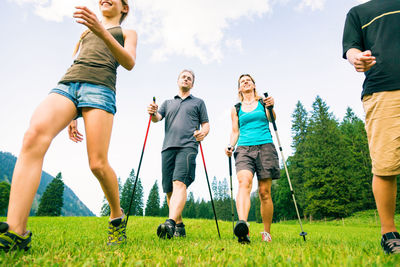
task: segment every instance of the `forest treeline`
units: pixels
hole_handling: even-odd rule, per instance
[[[300,213],[302,217],[317,219],[331,219],[347,217],[358,211],[376,209],[372,191],[371,161],[369,156],[368,143],[363,121],[355,115],[351,108],[347,108],[344,118],[340,122],[334,115],[325,101],[317,95],[309,112],[299,100],[292,114],[292,145],[293,153],[286,162]],[[272,189],[272,197],[274,204],[274,221],[295,219],[296,215],[286,173],[282,165],[281,179],[273,182]],[[148,216],[168,216],[168,208],[165,197],[160,202],[158,184],[156,180],[150,192],[145,206],[143,202],[143,190],[140,180],[138,180],[132,214]],[[232,216],[231,206],[230,189],[227,178],[219,179],[214,177],[212,181],[212,187],[214,202],[218,219],[225,220],[231,220]],[[188,198],[182,217],[191,218],[213,218],[211,202],[200,199],[195,200],[193,193],[189,191]],[[257,192],[252,192],[251,197],[251,206],[248,220],[261,222],[260,205]],[[129,204],[128,200],[134,180],[134,169],[124,186],[121,186],[121,199],[122,207],[126,210]],[[103,215],[108,215],[107,204],[105,200],[102,211]],[[235,204],[233,199],[235,219],[237,219]]]

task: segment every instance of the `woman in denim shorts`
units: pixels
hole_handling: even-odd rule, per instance
[[[126,239],[126,217],[121,209],[116,174],[110,166],[108,160],[108,152],[114,115],[116,111],[115,104],[115,91],[116,69],[120,64],[126,69],[130,70],[135,66],[137,36],[135,31],[122,29],[120,25],[130,10],[127,0],[100,0],[99,5],[102,16],[101,22],[93,12],[84,6],[78,6],[73,15],[77,23],[83,24],[88,28],[82,35],[76,47],[75,52],[80,51],[74,62],[60,81],[35,111],[31,119],[29,127],[24,136],[23,145],[14,170],[12,181],[8,212],[7,223],[0,223],[0,250],[8,251],[12,249],[29,250],[31,238],[31,232],[26,229],[28,217],[40,180],[44,156],[55,136],[68,126],[69,138],[75,142],[83,141],[82,135],[77,131],[75,119],[82,116],[84,120],[87,144],[87,151],[91,170],[99,181],[109,203],[111,212],[108,229],[109,236],[107,244],[111,245],[123,243]]]
[[[237,143],[237,148],[234,153],[236,170],[239,186],[236,202],[237,211],[239,219],[234,229],[234,232],[240,243],[250,243],[248,222],[247,221],[248,215],[250,208],[250,196],[254,174],[257,173],[258,185],[258,189],[261,205],[261,214],[265,230],[261,233],[263,242],[271,242],[270,230],[273,214],[273,205],[271,195],[271,188],[272,180],[280,177],[279,161],[269,128],[269,119],[264,106],[274,106],[274,101],[272,97],[268,97],[264,99],[257,95],[254,79],[248,74],[244,74],[239,77],[238,84],[238,94],[240,102],[232,108],[231,114],[232,124],[232,131],[230,139],[230,145],[224,150],[230,158]]]

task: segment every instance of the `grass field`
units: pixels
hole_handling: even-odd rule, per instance
[[[300,228],[296,221],[276,223],[272,226],[272,243],[266,244],[262,242],[260,232],[263,228],[261,224],[251,223],[250,227],[252,244],[248,245],[240,245],[233,239],[231,222],[219,221],[221,240],[218,237],[214,220],[185,219],[188,238],[183,239],[167,240],[159,240],[155,233],[157,226],[166,218],[142,217],[130,217],[127,230],[128,240],[125,245],[117,247],[106,246],[107,230],[107,218],[85,217],[30,217],[29,228],[33,233],[32,249],[28,252],[15,252],[8,254],[0,253],[0,266],[7,266],[244,266],[400,266],[400,255],[384,255],[379,244],[379,227],[372,210],[343,220],[311,222],[303,222],[304,230],[308,233],[306,242],[299,236]],[[397,226],[399,225],[400,217],[396,217]]]

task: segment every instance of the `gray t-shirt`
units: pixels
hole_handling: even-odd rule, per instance
[[[162,151],[174,147],[194,147],[197,151],[198,143],[193,135],[195,130],[199,129],[201,124],[209,121],[205,104],[203,100],[190,94],[187,98],[183,99],[177,95],[172,99],[164,101],[158,112],[165,120],[165,134]]]

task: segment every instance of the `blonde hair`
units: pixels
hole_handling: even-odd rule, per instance
[[[253,78],[250,74],[244,74],[240,75],[240,76],[238,80],[238,89],[240,88],[240,81],[242,77],[249,77],[255,86],[255,82]],[[256,101],[257,101],[262,98],[258,95],[258,94],[255,88],[254,89],[254,97]],[[243,100],[243,96],[242,92],[238,90],[238,99],[239,97],[240,102],[244,101]]]
[[[90,32],[91,32],[89,28],[82,33],[78,42],[77,43],[73,52],[73,58],[76,55],[79,50],[84,37]],[[128,7],[128,11],[121,14],[121,17],[119,23],[120,24],[124,21],[129,12],[129,7],[128,0],[121,0],[123,6],[127,6]]]

